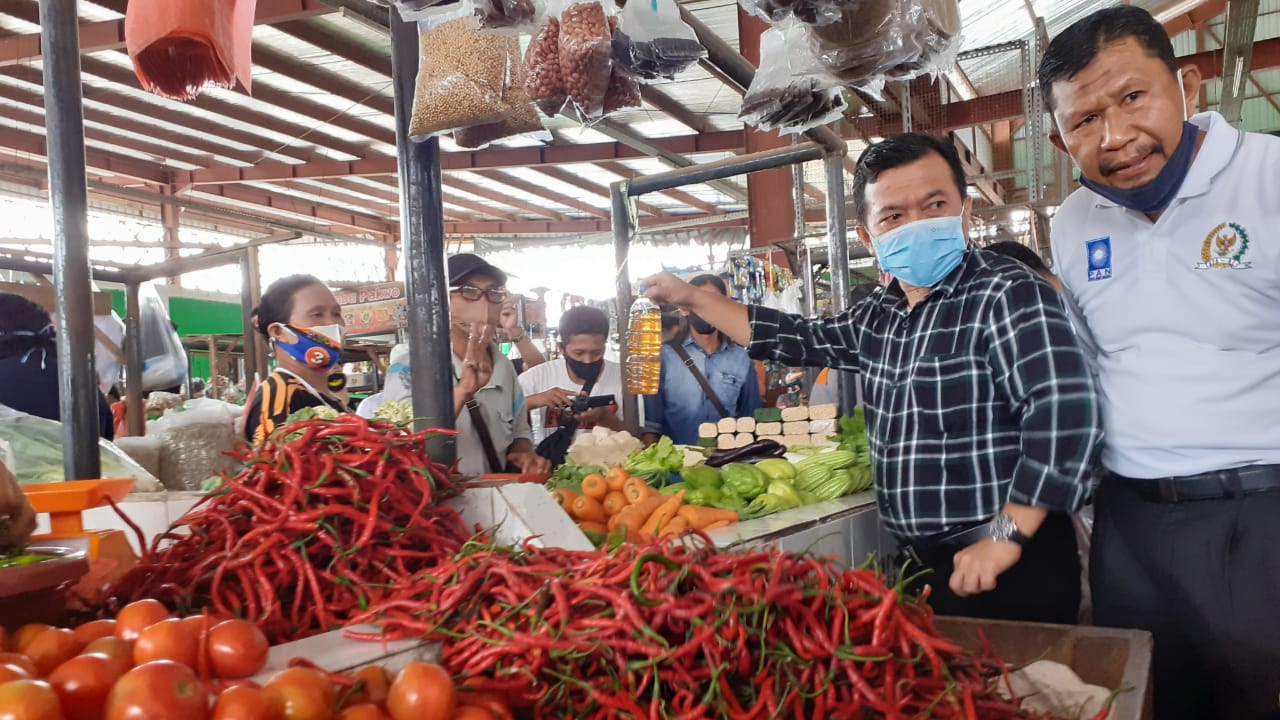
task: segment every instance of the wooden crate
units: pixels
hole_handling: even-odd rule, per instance
[[[1148,632],[1084,626],[1072,626],[948,617],[937,617],[937,629],[941,634],[952,639],[971,652],[980,652],[982,647],[979,631],[985,634],[994,655],[1015,667],[1041,660],[1060,662],[1070,667],[1084,682],[1107,688],[1123,690],[1113,705],[1111,720],[1151,720],[1151,672],[1152,636]]]

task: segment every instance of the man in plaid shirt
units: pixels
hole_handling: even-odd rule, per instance
[[[930,570],[931,604],[943,614],[1066,623],[1076,622],[1080,591],[1079,559],[1069,514],[1084,503],[1102,433],[1094,382],[1054,288],[1016,261],[965,247],[971,212],[962,165],[953,146],[923,134],[906,134],[869,147],[859,159],[852,188],[860,238],[895,281],[835,317],[809,319],[698,292],[666,273],[645,280],[649,297],[695,311],[758,357],[800,366],[827,366],[860,373],[881,517],[912,560]]]

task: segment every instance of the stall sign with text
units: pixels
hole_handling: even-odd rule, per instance
[[[342,307],[348,335],[362,335],[393,332],[401,326],[404,317],[405,295],[403,283],[385,283],[340,291],[335,294]]]

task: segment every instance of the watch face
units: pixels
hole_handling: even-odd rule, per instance
[[[993,519],[991,525],[991,535],[994,540],[1005,541],[1011,539],[1017,530],[1014,521],[1004,514],[1000,514]]]

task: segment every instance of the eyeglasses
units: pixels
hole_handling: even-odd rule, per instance
[[[464,299],[472,302],[480,300],[482,297],[486,297],[491,304],[500,304],[506,301],[509,296],[509,291],[505,288],[495,288],[483,289],[473,286],[459,286],[461,287],[452,288],[451,292],[459,294]]]

